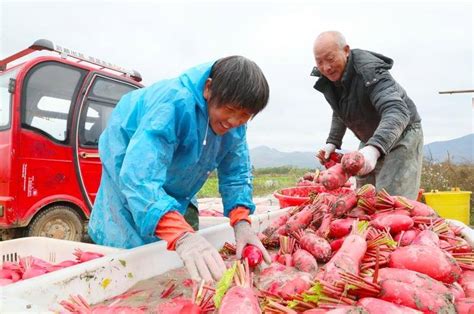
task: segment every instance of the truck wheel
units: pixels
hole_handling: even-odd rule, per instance
[[[66,206],[56,205],[58,206],[53,206],[45,210],[36,216],[31,222],[27,228],[26,233],[27,236],[39,236],[60,239],[75,241],[81,241],[83,230],[83,221],[79,214],[72,208]]]

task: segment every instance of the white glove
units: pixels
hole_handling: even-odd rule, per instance
[[[269,254],[263,245],[258,237],[251,228],[250,224],[247,221],[243,220],[234,225],[234,230],[236,242],[236,257],[241,260],[242,249],[248,244],[254,245],[262,252],[264,261],[268,264],[272,263],[271,262],[271,258]]]
[[[219,280],[225,271],[226,267],[219,253],[207,240],[197,233],[187,233],[177,241],[175,250],[183,261],[192,279],[198,281],[202,278],[206,281]]]
[[[375,147],[371,145],[367,145],[358,151],[364,156],[364,160],[365,162],[363,167],[357,174],[357,175],[362,176],[367,174],[373,171],[375,168],[377,161],[380,156],[381,155],[379,150]]]
[[[335,145],[331,143],[328,143],[320,149],[320,153],[322,150],[324,153],[324,158],[326,162],[329,158],[330,154],[334,152],[336,150],[336,146]]]

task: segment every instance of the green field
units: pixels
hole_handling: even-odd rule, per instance
[[[254,197],[258,197],[270,195],[276,190],[286,187],[295,186],[298,180],[302,175],[311,169],[304,169],[285,167],[279,167],[277,168],[268,168],[258,169],[253,172],[254,178],[253,184],[254,186]],[[198,198],[209,197],[220,197],[218,190],[218,179],[214,171],[198,194]]]

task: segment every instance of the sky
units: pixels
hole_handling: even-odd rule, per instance
[[[250,148],[264,145],[283,151],[316,151],[325,143],[329,130],[332,111],[322,95],[312,88],[316,80],[309,75],[314,65],[312,50],[314,40],[321,31],[334,30],[342,32],[351,48],[358,48],[379,52],[395,60],[391,73],[415,102],[422,120],[425,143],[452,139],[473,133],[474,118],[473,93],[440,95],[438,91],[474,89],[473,4],[467,1],[408,1],[386,2],[293,1],[116,1],[36,1],[0,0],[0,59],[4,58],[32,44],[36,39],[45,38],[64,46],[127,68],[133,68],[141,73],[145,86],[160,80],[177,76],[189,67],[230,55],[242,55],[254,61],[261,67],[270,85],[270,100],[266,109],[249,122],[247,135]],[[344,138],[342,149],[349,150],[357,149],[358,141],[349,130]]]

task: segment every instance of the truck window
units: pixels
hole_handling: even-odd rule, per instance
[[[87,97],[84,108],[82,110],[79,125],[79,142],[81,146],[91,147],[97,147],[99,138],[102,132],[105,128],[112,111],[122,96],[127,93],[137,88],[137,87],[109,79],[98,77],[93,84],[91,91]]]
[[[15,79],[18,72],[20,68],[0,74],[0,130],[9,128],[10,124],[11,116],[11,102],[12,96],[8,89],[10,83],[10,79]]]
[[[22,106],[22,126],[28,128],[33,129],[59,142],[66,142],[68,138],[68,127],[70,123],[69,119],[72,105],[85,72],[86,71],[55,62],[47,62],[39,65],[31,71],[27,77],[26,82],[24,87],[25,95]]]

